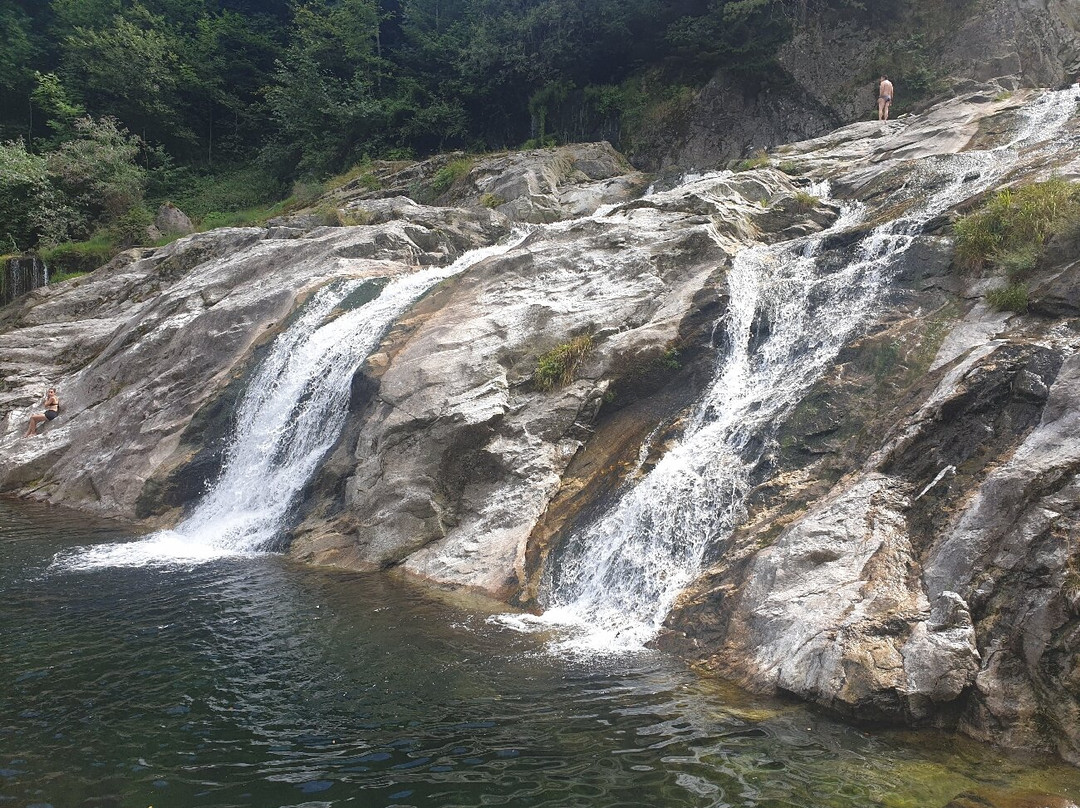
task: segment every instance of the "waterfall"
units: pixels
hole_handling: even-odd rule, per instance
[[[3,273],[0,277],[0,305],[5,305],[21,295],[48,284],[49,278],[47,266],[41,257],[35,254],[7,258]]]
[[[556,646],[570,651],[613,652],[637,649],[656,636],[677,595],[700,574],[707,549],[728,535],[742,518],[750,476],[780,424],[874,312],[898,262],[927,222],[966,199],[995,186],[1018,161],[1021,148],[1050,148],[1048,141],[1076,111],[1077,87],[1042,96],[1025,108],[1021,126],[1008,144],[992,149],[926,159],[918,169],[936,188],[901,218],[876,228],[859,242],[846,266],[826,272],[817,258],[823,239],[856,223],[864,211],[852,205],[827,232],[778,245],[750,247],[737,254],[729,275],[730,304],[721,324],[725,347],[711,383],[694,410],[681,441],[637,485],[624,491],[606,514],[567,539],[562,555],[553,561],[543,588],[541,623],[566,626],[572,629]]]
[[[347,308],[373,280],[337,281],[321,289],[306,303],[293,323],[275,341],[251,381],[238,409],[236,430],[227,448],[222,473],[193,511],[176,529],[162,531],[137,542],[87,547],[57,557],[54,566],[63,569],[204,562],[223,557],[261,553],[276,547],[289,525],[289,515],[298,496],[340,434],[346,420],[352,377],[365,359],[375,350],[388,328],[431,287],[488,257],[510,251],[519,241],[471,251],[447,267],[430,269],[390,280],[373,299],[355,308]]]

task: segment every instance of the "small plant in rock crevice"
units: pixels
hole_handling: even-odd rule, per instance
[[[807,213],[813,210],[821,201],[819,198],[804,191],[796,191],[793,197],[792,209],[799,213]]]
[[[533,376],[533,383],[537,390],[549,391],[557,387],[569,384],[573,379],[577,368],[594,346],[593,334],[584,334],[556,347],[539,357],[536,370]]]

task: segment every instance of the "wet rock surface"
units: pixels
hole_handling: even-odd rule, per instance
[[[354,375],[345,430],[307,489],[291,529],[293,558],[361,570],[396,566],[425,579],[533,605],[549,559],[572,528],[603,508],[622,484],[646,472],[679,437],[687,414],[724,348],[716,326],[727,310],[732,257],[749,245],[779,243],[827,228],[854,202],[867,214],[822,244],[822,264],[837,270],[875,224],[905,215],[926,161],[999,143],[1022,123],[1020,107],[1034,95],[1020,92],[1007,99],[970,93],[903,122],[853,124],[770,156],[771,166],[736,174],[722,172],[644,196],[645,180],[602,143],[486,159],[461,168],[436,207],[409,195],[459,158],[378,167],[380,188],[344,187],[326,203],[344,218],[329,227],[312,211],[259,227],[195,234],[159,250],[131,250],[89,276],[35,291],[0,310],[0,491],[169,526],[219,471],[231,422],[261,351],[319,288],[348,278],[390,278],[449,263],[469,249],[507,238],[520,222],[516,245],[439,284],[401,316]],[[981,297],[993,278],[974,277],[953,267],[948,211],[907,234],[911,242],[874,315],[790,414],[760,455],[741,525],[710,550],[710,566],[671,612],[662,644],[750,688],[793,693],[858,720],[943,725],[1010,745],[1047,749],[1080,761],[1080,692],[1074,668],[1080,635],[1080,571],[1074,539],[1080,535],[1080,364],[1075,241],[1061,238],[1031,280],[1031,310],[1018,316],[988,310]],[[539,382],[539,360],[576,339],[589,343],[579,362],[556,385]],[[32,440],[19,437],[38,398],[50,384],[60,387],[63,414]],[[1065,151],[1023,156],[1009,182],[1076,170]],[[826,179],[844,204],[821,200]]]
[[[1074,590],[1077,528],[1076,357],[1080,336],[1071,305],[1075,249],[1066,238],[1031,280],[1035,303],[1026,317],[993,312],[979,300],[988,282],[950,267],[937,236],[924,236],[922,251],[911,250],[895,291],[876,325],[847,347],[792,414],[763,458],[744,524],[714,553],[715,562],[673,611],[662,643],[751,688],[794,693],[858,720],[941,725],[1010,746],[1054,751],[1072,761],[1080,760],[1078,693],[1070,666],[1080,648]],[[975,99],[957,99],[913,125],[868,141],[858,136],[861,124],[785,151],[795,159],[814,153],[862,159],[839,186],[847,193],[889,204],[905,163],[894,156],[915,147],[926,157],[976,141],[988,126],[970,115]]]

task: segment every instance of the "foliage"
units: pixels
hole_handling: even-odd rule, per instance
[[[49,180],[45,158],[28,152],[21,141],[0,143],[0,237],[2,241],[0,247],[6,251],[9,247],[16,252],[30,247],[43,235],[51,235],[56,218],[64,212]]]
[[[215,213],[230,213],[260,208],[276,201],[282,197],[282,185],[266,171],[257,165],[242,165],[224,169],[212,174],[193,174],[189,172],[174,179],[172,183],[173,193],[168,196],[176,205],[196,221]]]
[[[711,0],[705,13],[700,15],[689,15],[674,22],[667,31],[667,40],[679,54],[687,58],[725,66],[737,72],[750,73],[760,70],[771,63],[777,50],[793,33],[793,25],[786,4],[780,0]]]
[[[150,237],[147,229],[153,224],[154,216],[144,205],[139,204],[131,207],[125,212],[116,218],[109,227],[107,232],[113,243],[118,249],[124,249],[135,246],[142,246],[148,244]]]
[[[93,239],[83,242],[67,242],[43,249],[41,255],[49,268],[51,278],[82,274],[92,271],[105,264],[116,255],[117,250],[113,242],[107,235],[101,234]]]
[[[1010,311],[1020,313],[1026,312],[1028,305],[1028,294],[1026,286],[1022,283],[1014,283],[1007,286],[992,289],[986,293],[987,302],[995,309],[999,311]]]
[[[143,201],[171,199],[202,222],[256,215],[296,179],[316,182],[373,158],[414,157],[452,150],[482,151],[590,138],[610,140],[627,153],[641,153],[669,136],[712,71],[720,65],[740,75],[750,88],[773,70],[774,56],[799,21],[820,13],[879,27],[900,18],[902,7],[937,20],[956,16],[927,0],[899,4],[870,0],[405,0],[0,0],[0,141],[23,140],[25,154],[47,159],[48,185],[23,194],[24,206],[4,217],[1,229],[26,246],[88,236]],[[898,74],[904,100],[934,89],[936,77],[924,71],[933,44],[912,35],[881,56],[882,66]],[[0,178],[0,205],[12,203],[29,174]],[[86,160],[95,149],[112,161],[110,171],[92,172]],[[374,191],[375,176],[363,171],[350,179]],[[89,189],[97,181],[109,196],[94,204]],[[106,147],[105,121],[112,121],[114,145]],[[93,121],[99,132],[80,130],[80,121]],[[118,159],[131,144],[136,156]]]
[[[540,357],[533,378],[534,385],[538,390],[547,391],[570,383],[578,366],[593,348],[594,341],[592,334],[585,334],[560,345]]]
[[[1024,264],[1036,265],[1046,240],[1053,234],[1074,225],[1080,218],[1080,187],[1058,177],[1047,181],[1015,188],[1006,188],[993,195],[979,210],[957,221],[953,227],[958,259],[969,268],[980,268],[987,262],[999,263],[1003,269],[1024,272]]]
[[[441,195],[446,192],[460,179],[467,175],[472,167],[472,160],[465,158],[461,158],[452,161],[438,170],[432,179],[431,186],[434,192]]]
[[[133,207],[142,203],[146,179],[145,171],[136,162],[142,142],[122,128],[114,118],[95,119],[84,118],[75,122],[76,139],[66,142],[56,151],[48,155],[47,163],[50,180],[70,206],[71,212],[65,228],[68,234],[78,237],[88,235],[95,227],[108,225],[117,220]]]
[[[800,213],[806,213],[812,210],[822,201],[817,197],[804,191],[799,190],[795,192],[793,199],[794,203],[793,210]]]
[[[762,150],[751,157],[740,161],[735,165],[734,170],[737,172],[769,167],[771,163],[768,153]]]
[[[346,225],[346,220],[343,211],[335,206],[327,204],[322,204],[315,209],[315,214],[324,226],[338,227]]]
[[[494,209],[506,204],[506,200],[497,194],[491,193],[485,193],[480,198],[480,204],[487,208]]]
[[[1041,246],[1034,243],[1027,243],[998,253],[993,256],[992,261],[995,268],[1003,271],[1011,282],[1019,282],[1027,278],[1037,265],[1041,256]]]

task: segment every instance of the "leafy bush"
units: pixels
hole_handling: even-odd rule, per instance
[[[59,228],[59,220],[65,211],[49,181],[45,159],[28,152],[21,141],[0,143],[0,237],[3,241],[0,249],[18,252],[37,243],[39,238]]]
[[[374,219],[374,215],[372,211],[359,207],[345,210],[342,215],[342,222],[344,226],[360,226],[369,225]]]
[[[1019,313],[1026,312],[1028,307],[1028,294],[1026,286],[1022,283],[1015,283],[1008,286],[991,289],[986,296],[987,302],[995,309],[999,311],[1011,311]]]
[[[149,242],[148,228],[153,224],[154,218],[153,214],[143,205],[136,205],[120,216],[116,220],[108,229],[108,234],[117,248],[124,249],[135,246],[142,246]]]
[[[594,343],[592,334],[585,334],[558,346],[540,357],[533,377],[534,385],[538,390],[547,391],[570,383],[578,366],[591,350]]]
[[[323,225],[335,227],[345,226],[347,224],[344,213],[340,209],[335,206],[327,204],[321,204],[315,211],[316,216],[319,218]]]
[[[461,158],[450,162],[436,172],[431,182],[431,186],[435,193],[441,195],[447,191],[460,179],[469,173],[472,167],[472,161],[466,158]]]
[[[485,193],[480,198],[480,204],[487,208],[495,209],[506,203],[506,200],[497,194],[489,193]]]
[[[822,201],[817,197],[802,190],[794,192],[792,210],[798,213],[807,213],[814,209]]]
[[[60,190],[80,217],[70,223],[69,232],[74,235],[87,235],[95,225],[110,225],[133,207],[142,203],[146,180],[146,171],[135,161],[141,149],[141,140],[124,130],[114,118],[83,118],[74,123],[78,137],[63,144],[59,150],[48,155],[47,162],[50,179],[55,187]]]
[[[324,186],[328,189],[336,189],[355,184],[365,190],[378,190],[381,186],[381,182],[372,171],[371,160],[365,159],[348,170],[327,180]]]

